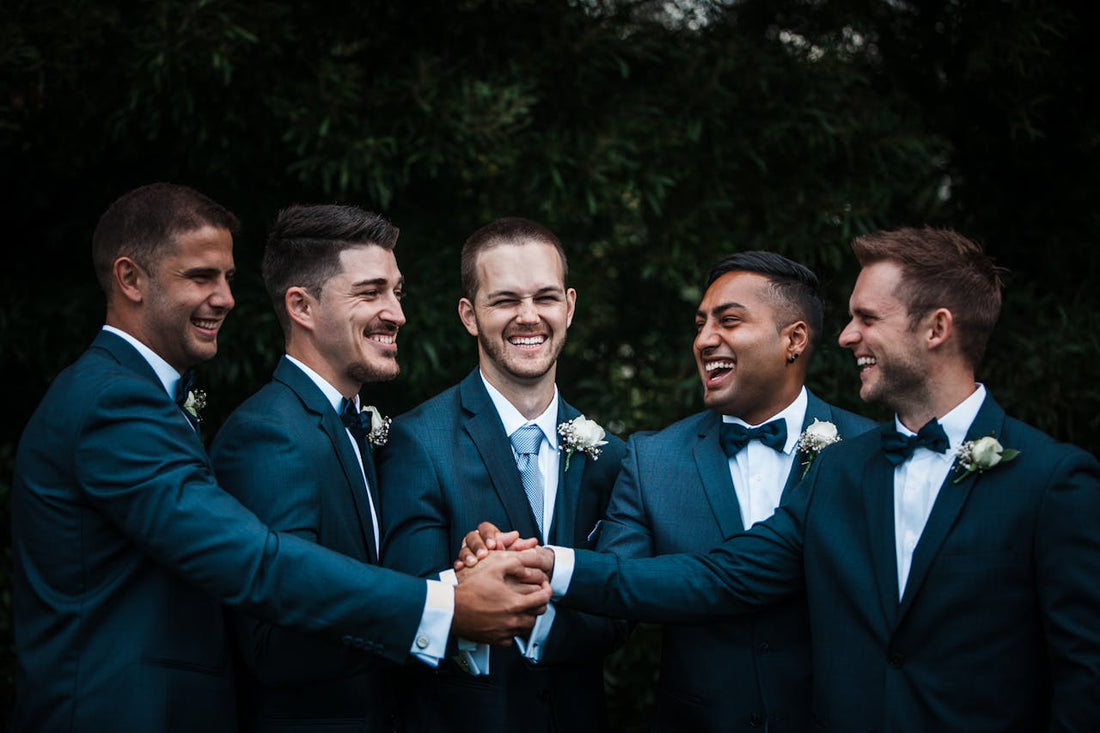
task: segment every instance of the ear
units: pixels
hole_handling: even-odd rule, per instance
[[[298,286],[292,286],[286,292],[284,298],[285,307],[291,322],[307,330],[313,330],[314,300],[310,294],[303,288]]]
[[[461,321],[469,334],[473,336],[478,336],[478,330],[474,306],[470,300],[466,298],[461,298],[458,303],[458,314]]]
[[[953,338],[953,314],[946,308],[938,308],[925,318],[924,325],[924,336],[927,346],[931,349],[938,349]]]
[[[574,288],[569,288],[566,290],[567,310],[567,328],[571,325],[575,311],[577,293]]]
[[[130,257],[122,256],[115,260],[112,267],[113,290],[130,303],[137,304],[144,302],[144,294],[149,278],[146,272]]]
[[[793,364],[803,353],[809,346],[809,336],[808,327],[805,321],[799,320],[786,326],[781,333],[781,337],[786,343],[786,359],[788,364]]]

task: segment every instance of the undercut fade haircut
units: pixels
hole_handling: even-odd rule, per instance
[[[706,283],[707,289],[719,278],[731,272],[749,272],[762,275],[770,281],[778,319],[775,327],[779,330],[799,320],[806,322],[809,331],[811,351],[815,349],[820,342],[823,329],[824,301],[819,291],[819,279],[812,270],[777,253],[765,251],[746,251],[729,256],[718,263],[709,271]]]
[[[945,308],[951,312],[955,329],[958,335],[960,352],[972,368],[976,368],[984,355],[990,334],[999,317],[1002,301],[1002,275],[1005,270],[996,266],[979,245],[953,230],[926,228],[903,228],[866,234],[855,239],[852,244],[853,251],[862,267],[884,261],[896,262],[901,268],[901,283],[897,296],[906,306],[911,326],[915,327],[921,318],[939,308]]]
[[[534,221],[518,217],[506,217],[494,221],[479,228],[465,241],[461,253],[461,270],[462,286],[464,297],[473,302],[479,287],[477,269],[477,261],[480,253],[500,245],[516,245],[532,242],[548,244],[556,250],[562,265],[563,283],[568,283],[568,265],[563,246],[557,237],[546,227]]]
[[[101,288],[107,296],[111,295],[114,262],[121,257],[128,257],[148,272],[153,272],[165,255],[171,252],[179,235],[209,226],[236,234],[240,227],[237,217],[207,196],[187,186],[161,182],[137,188],[119,197],[100,218],[92,238],[92,257],[96,276]]]
[[[262,275],[264,284],[285,334],[289,333],[290,321],[285,302],[286,293],[292,287],[300,287],[319,300],[325,283],[341,271],[340,254],[347,249],[364,246],[377,246],[387,250],[394,250],[400,230],[381,215],[348,205],[296,205],[288,207],[279,212],[270,230],[262,262]]]

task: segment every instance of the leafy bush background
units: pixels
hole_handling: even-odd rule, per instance
[[[1098,98],[1095,12],[1086,3],[839,0],[428,0],[416,3],[336,0],[323,4],[270,0],[16,1],[0,5],[0,158],[3,163],[7,258],[0,316],[0,382],[6,413],[0,435],[0,495],[5,561],[0,569],[0,627],[10,641],[10,559],[7,512],[14,445],[51,378],[85,348],[104,317],[88,256],[97,216],[123,191],[159,179],[192,184],[239,213],[246,227],[237,241],[237,308],[224,331],[220,356],[199,372],[210,396],[208,432],[268,378],[282,343],[257,275],[265,228],[280,207],[291,202],[348,202],[384,212],[403,229],[397,255],[410,286],[400,380],[367,392],[389,414],[397,414],[460,379],[475,362],[474,346],[456,320],[458,251],[465,236],[486,220],[513,213],[541,220],[563,237],[580,301],[558,380],[571,401],[621,434],[659,427],[700,408],[690,349],[691,321],[706,267],[731,251],[773,248],[817,269],[828,293],[830,337],[840,330],[856,269],[846,246],[853,235],[878,228],[927,224],[953,227],[978,240],[1011,272],[1004,311],[981,376],[1011,413],[1096,453],[1100,416],[1097,267],[1100,125],[1087,100]],[[640,729],[649,703],[657,634],[647,627],[607,666],[614,721],[621,730]],[[811,369],[811,387],[832,401],[860,410],[851,360],[829,339]],[[13,657],[7,640],[0,663],[2,701],[10,706]]]

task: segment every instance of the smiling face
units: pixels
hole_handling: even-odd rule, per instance
[[[486,249],[478,255],[476,265],[478,286],[473,302],[466,298],[459,300],[459,315],[468,332],[478,338],[479,364],[489,381],[500,389],[509,384],[528,386],[554,380],[556,361],[564,345],[575,307],[576,292],[565,287],[562,262],[554,246],[536,241],[527,241],[517,244],[501,244]]]
[[[912,325],[906,304],[896,296],[901,287],[902,271],[900,264],[888,260],[869,264],[861,270],[851,296],[849,306],[851,319],[838,338],[840,345],[853,351],[861,378],[860,396],[864,401],[881,403],[902,415],[931,403],[926,353],[921,347],[921,329]]]
[[[396,337],[405,320],[401,303],[404,282],[392,250],[373,245],[347,248],[340,253],[340,271],[324,283],[319,299],[313,299],[301,287],[288,290],[288,300],[302,299],[287,305],[293,317],[300,316],[303,303],[309,311],[305,336],[309,345],[292,342],[295,348],[287,351],[305,362],[346,396],[356,393],[364,383],[391,380],[399,374]]]
[[[696,313],[696,335],[693,348],[704,391],[704,402],[708,408],[725,415],[735,416],[751,424],[759,424],[778,413],[794,401],[802,387],[803,371],[788,364],[789,354],[801,352],[805,344],[805,323],[780,324],[771,282],[759,273],[736,271],[722,275],[709,286]]]
[[[151,268],[139,318],[141,332],[134,334],[181,373],[192,367],[213,357],[217,351],[217,336],[226,316],[235,304],[228,282],[235,272],[232,251],[232,237],[229,231],[211,226],[205,226],[175,236],[173,244]]]

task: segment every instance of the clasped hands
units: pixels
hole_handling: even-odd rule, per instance
[[[517,531],[503,532],[489,522],[482,522],[477,529],[467,534],[454,565],[459,582],[455,589],[455,610],[452,628],[461,638],[505,646],[510,645],[514,636],[525,636],[534,625],[536,618],[545,611],[552,595],[549,582],[554,564],[554,553],[550,550],[539,546],[536,538],[521,539]]]

